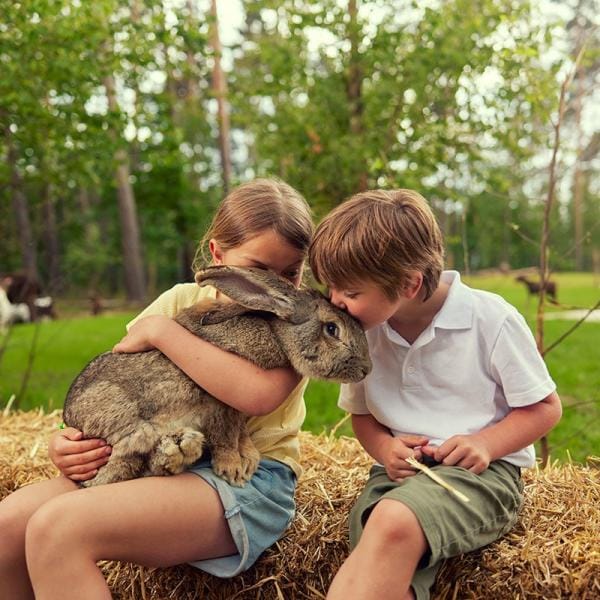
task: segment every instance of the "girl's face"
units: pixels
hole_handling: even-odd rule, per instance
[[[271,270],[288,280],[296,287],[300,285],[304,264],[304,254],[297,248],[292,245],[273,230],[268,229],[257,234],[238,246],[223,251],[214,238],[209,241],[209,249],[215,265],[224,265],[244,267],[256,267]]]

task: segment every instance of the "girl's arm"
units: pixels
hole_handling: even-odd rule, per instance
[[[157,348],[193,380],[210,394],[236,409],[250,416],[258,416],[270,413],[283,403],[300,381],[300,376],[290,368],[280,368],[264,370],[245,359],[224,350],[196,336],[170,318],[163,315],[153,315],[141,319],[133,324],[124,338],[113,348],[113,352],[136,352]]]
[[[64,476],[79,482],[90,479],[95,476],[99,468],[108,462],[112,448],[107,445],[105,441],[100,439],[91,439],[83,440],[83,433],[72,427],[67,427],[52,434],[48,444],[48,454],[51,460]]]
[[[440,462],[449,465],[458,465],[478,474],[486,469],[492,461],[527,447],[550,431],[560,420],[562,412],[561,402],[557,393],[553,392],[541,401],[528,406],[513,408],[504,419],[474,434],[453,436],[438,447],[424,447],[423,452]]]

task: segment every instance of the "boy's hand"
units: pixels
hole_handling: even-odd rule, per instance
[[[172,320],[164,315],[152,315],[143,318],[130,327],[128,331],[121,341],[114,346],[112,351],[125,353],[142,352],[154,349],[155,345],[153,341],[160,333],[164,324]]]
[[[491,459],[490,453],[486,445],[475,435],[455,435],[448,439],[439,447],[426,445],[420,448],[424,454],[445,465],[450,466],[460,466],[476,474],[483,472],[489,466]]]
[[[64,476],[76,482],[83,481],[93,478],[97,473],[99,468],[108,462],[112,448],[104,440],[98,439],[92,439],[82,440],[82,432],[72,427],[68,427],[55,433],[49,441],[48,453],[51,460]]]
[[[392,481],[397,481],[416,474],[416,470],[406,462],[406,458],[412,457],[420,461],[422,457],[421,447],[427,444],[429,440],[425,436],[408,435],[400,437],[390,437],[383,449],[383,462],[388,476]]]

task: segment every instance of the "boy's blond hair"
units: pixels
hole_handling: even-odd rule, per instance
[[[317,281],[341,289],[347,289],[366,280],[373,282],[393,301],[409,283],[411,272],[417,271],[423,274],[424,299],[428,299],[437,287],[443,266],[444,247],[442,235],[434,215],[426,200],[416,191],[405,189],[389,190],[377,190],[367,191],[354,195],[329,213],[319,225],[309,251],[310,266]]]

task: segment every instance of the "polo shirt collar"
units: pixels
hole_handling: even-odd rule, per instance
[[[430,324],[415,341],[412,347],[418,348],[427,344],[435,337],[435,328],[448,329],[470,329],[473,321],[473,298],[469,288],[461,282],[460,275],[457,271],[444,271],[441,276],[441,281],[450,285],[449,290],[443,305]],[[386,322],[383,326],[383,331],[389,340],[395,344],[406,347],[412,346]]]
[[[457,271],[444,271],[441,277],[441,281],[450,285],[446,299],[440,310],[434,318],[432,324],[433,327],[446,329],[468,329],[472,326],[473,318],[473,298],[469,288],[461,282],[460,275]]]

